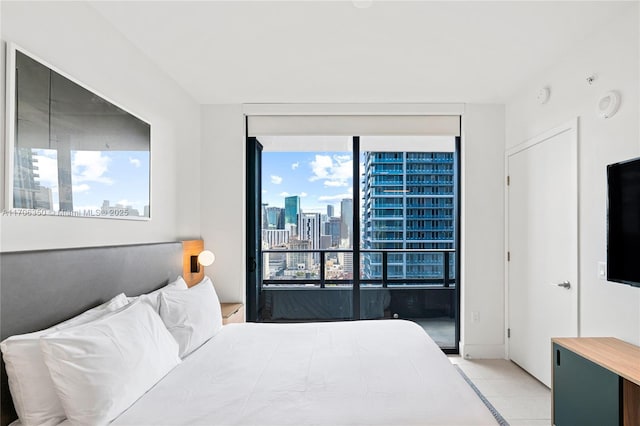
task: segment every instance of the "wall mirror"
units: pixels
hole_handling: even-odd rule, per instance
[[[15,46],[7,46],[7,85],[8,99],[7,118],[6,193],[7,215],[46,215],[130,219],[150,219],[150,142],[151,128],[149,124],[56,70]]]

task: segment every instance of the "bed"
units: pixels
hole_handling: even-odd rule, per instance
[[[142,393],[140,397],[113,420],[114,425],[425,425],[496,425],[493,416],[436,345],[418,325],[402,320],[371,320],[327,323],[283,324],[230,324],[223,327]],[[110,277],[111,284],[84,279],[70,286],[86,286],[104,290],[104,300],[121,290],[121,285],[138,294],[163,286],[174,274],[182,272],[180,248],[172,243],[167,245],[126,246],[111,252],[106,256],[96,247],[91,257],[100,260],[99,270],[114,261],[120,263],[118,285]],[[2,255],[2,339],[11,330],[14,334],[44,328],[77,312],[77,307],[55,315],[43,311],[44,323],[32,319],[25,330],[17,330],[15,319],[24,316],[25,303],[43,304],[42,298],[29,297],[18,306],[5,311],[5,291],[9,294],[8,300],[16,301],[7,280],[13,285],[24,278],[17,272],[43,254],[51,256],[51,252],[12,256]],[[132,250],[159,271],[155,277],[143,279],[137,271],[125,278],[131,268],[122,265],[122,253]],[[82,258],[86,253],[82,250],[56,254],[57,265],[43,267],[57,269],[66,262],[65,257]],[[3,425],[16,417],[10,416],[11,400],[3,388]],[[56,274],[50,271],[46,276],[49,283]],[[89,302],[79,301],[90,307],[96,293]],[[123,256],[130,259],[130,252]]]

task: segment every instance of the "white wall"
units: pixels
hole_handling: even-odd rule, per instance
[[[504,142],[504,107],[499,105],[466,105],[464,114],[463,157],[463,197],[462,240],[465,247],[462,269],[463,279],[462,296],[463,348],[471,357],[504,357],[504,352],[503,243],[504,237],[503,214]],[[211,105],[203,107],[202,192],[202,235],[208,247],[216,253],[217,258],[211,273],[222,301],[244,301],[245,287],[245,212],[245,134],[242,107],[237,105]],[[472,311],[479,312],[479,322],[472,322]],[[216,197],[212,197],[210,188],[215,188]]]
[[[504,173],[505,113],[503,105],[485,105],[471,104],[466,106],[463,118],[462,161],[463,170],[462,215],[462,260],[461,355],[471,358],[504,358],[504,261],[505,257],[504,240]]]
[[[62,217],[0,217],[0,250],[5,251],[166,241],[199,236],[200,208],[199,195],[200,107],[181,89],[85,2],[1,2],[2,42],[13,42],[151,123],[152,129],[152,190],[151,197],[152,221],[139,221]],[[2,162],[0,187],[4,188],[4,162]],[[3,62],[0,73],[0,81],[5,82],[5,68]],[[4,130],[1,150],[4,158]]]
[[[222,302],[245,302],[246,251],[245,230],[246,226],[245,189],[245,133],[244,118],[241,105],[215,105],[203,106],[202,111],[203,135],[201,165],[202,175],[202,189],[201,232],[207,248],[216,253],[216,262],[206,271],[211,277]]]
[[[613,336],[640,345],[640,289],[601,280],[597,278],[597,261],[606,261],[606,164],[640,156],[640,136],[638,127],[639,109],[639,60],[638,4],[632,12],[618,18],[579,44],[560,61],[517,94],[506,106],[506,135],[507,147],[511,147],[575,117],[579,117],[579,219],[580,305],[579,324],[582,336]],[[597,100],[609,90],[618,90],[623,98],[618,115],[606,120],[596,117]],[[536,103],[536,92],[547,84],[551,90],[551,98],[546,105]],[[598,75],[594,85],[588,85],[585,78],[593,73]]]

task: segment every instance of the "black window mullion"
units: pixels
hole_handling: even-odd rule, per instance
[[[353,319],[361,319],[360,312],[360,250],[361,246],[360,241],[360,188],[359,175],[360,153],[360,141],[358,136],[354,136],[352,148],[353,164],[353,203],[352,225],[353,245],[353,287],[352,291],[353,295],[352,299],[353,301]]]
[[[455,231],[454,229],[455,246],[454,259],[455,263],[454,267],[455,273],[455,298],[454,302],[455,312],[455,353],[459,353],[460,329],[460,305],[462,280],[460,275],[461,271],[460,257],[461,247],[461,234],[460,229],[461,207],[461,182],[462,178],[461,159],[461,136],[456,136],[455,141],[454,168],[455,168],[454,179],[455,202],[454,205]]]

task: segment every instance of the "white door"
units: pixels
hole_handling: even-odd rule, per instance
[[[510,336],[508,340],[509,358],[548,386],[551,382],[551,337],[574,337],[578,335],[578,220],[577,119],[512,149],[507,152],[508,186],[508,244],[509,258],[508,265],[508,325]]]

